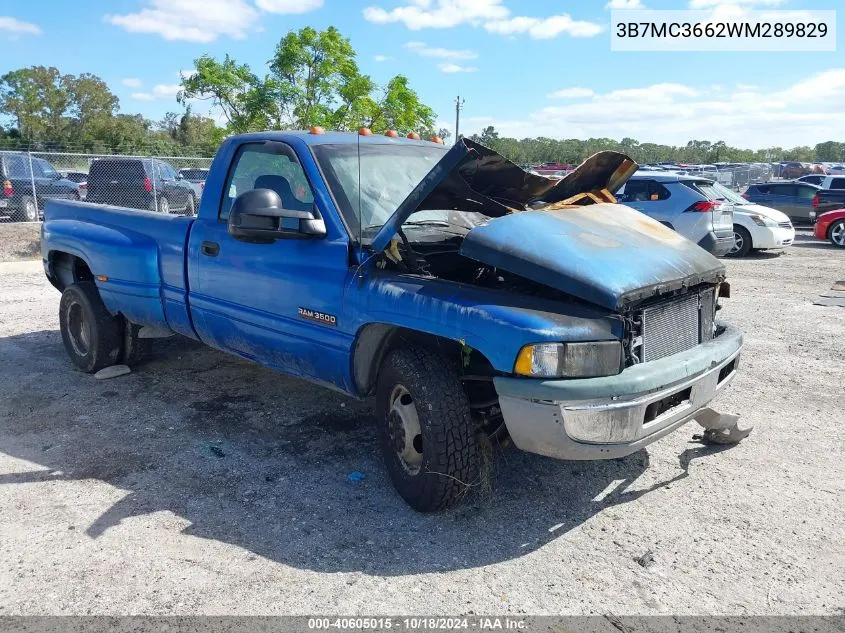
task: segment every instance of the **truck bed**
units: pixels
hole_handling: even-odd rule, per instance
[[[111,206],[69,201],[49,201],[46,207],[42,231],[42,256],[47,274],[53,284],[59,286],[74,280],[73,275],[79,273],[63,268],[61,253],[77,256],[87,263],[105,305],[113,313],[120,312],[133,323],[161,328],[165,327],[196,339],[187,310],[187,283],[185,265],[185,247],[193,218]]]

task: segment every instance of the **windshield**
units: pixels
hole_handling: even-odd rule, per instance
[[[357,144],[348,143],[319,145],[314,147],[314,153],[347,224],[354,234],[365,233],[372,235],[393,215],[397,208],[440,160],[448,149],[442,147],[408,144]],[[418,222],[437,222],[444,223],[448,221],[446,212],[425,212],[413,213],[407,223],[413,225]],[[360,220],[359,215],[359,175],[360,179]]]
[[[712,189],[720,199],[738,205],[746,205],[750,203],[736,192],[718,183],[713,183]]]

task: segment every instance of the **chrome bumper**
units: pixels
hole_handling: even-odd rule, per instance
[[[496,380],[500,404],[507,428],[516,446],[523,450],[561,459],[576,460],[610,459],[628,455],[659,439],[694,418],[735,376],[742,345],[742,336],[737,330],[728,330],[716,339],[686,352],[631,368],[614,377],[538,383],[538,396],[549,396],[559,389],[563,398],[530,398],[531,386],[524,384],[517,394],[514,379]],[[635,391],[636,384],[642,384],[647,389]],[[695,371],[703,363],[707,368]],[[687,377],[677,378],[685,372]]]

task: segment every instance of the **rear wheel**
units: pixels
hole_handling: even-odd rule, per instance
[[[728,255],[732,257],[744,257],[752,250],[753,246],[751,235],[747,229],[739,225],[734,225],[734,245]]]
[[[192,193],[188,198],[185,210],[185,214],[191,216],[195,215],[196,211],[196,202]]]
[[[387,469],[395,487],[404,500],[417,511],[428,512],[448,507],[457,503],[480,478],[478,442],[468,400],[461,384],[457,359],[450,359],[422,347],[396,348],[387,355],[379,375],[376,396],[377,415],[380,422],[380,441]]]
[[[831,225],[828,234],[830,240],[833,245],[841,248],[845,248],[845,220],[838,220]]]
[[[21,201],[21,209],[16,215],[15,219],[19,221],[30,222],[38,221],[38,210],[34,199],[30,197],[23,197]]]
[[[83,281],[69,286],[63,291],[59,311],[61,333],[65,349],[72,362],[84,372],[93,373],[118,362],[121,350],[122,328],[120,319],[111,315],[105,307],[93,282]]]

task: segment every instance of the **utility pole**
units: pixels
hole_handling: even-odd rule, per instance
[[[462,99],[459,94],[455,99],[456,109],[456,115],[455,138],[455,143],[457,143],[460,138],[459,133],[460,113],[462,109],[466,99]]]

